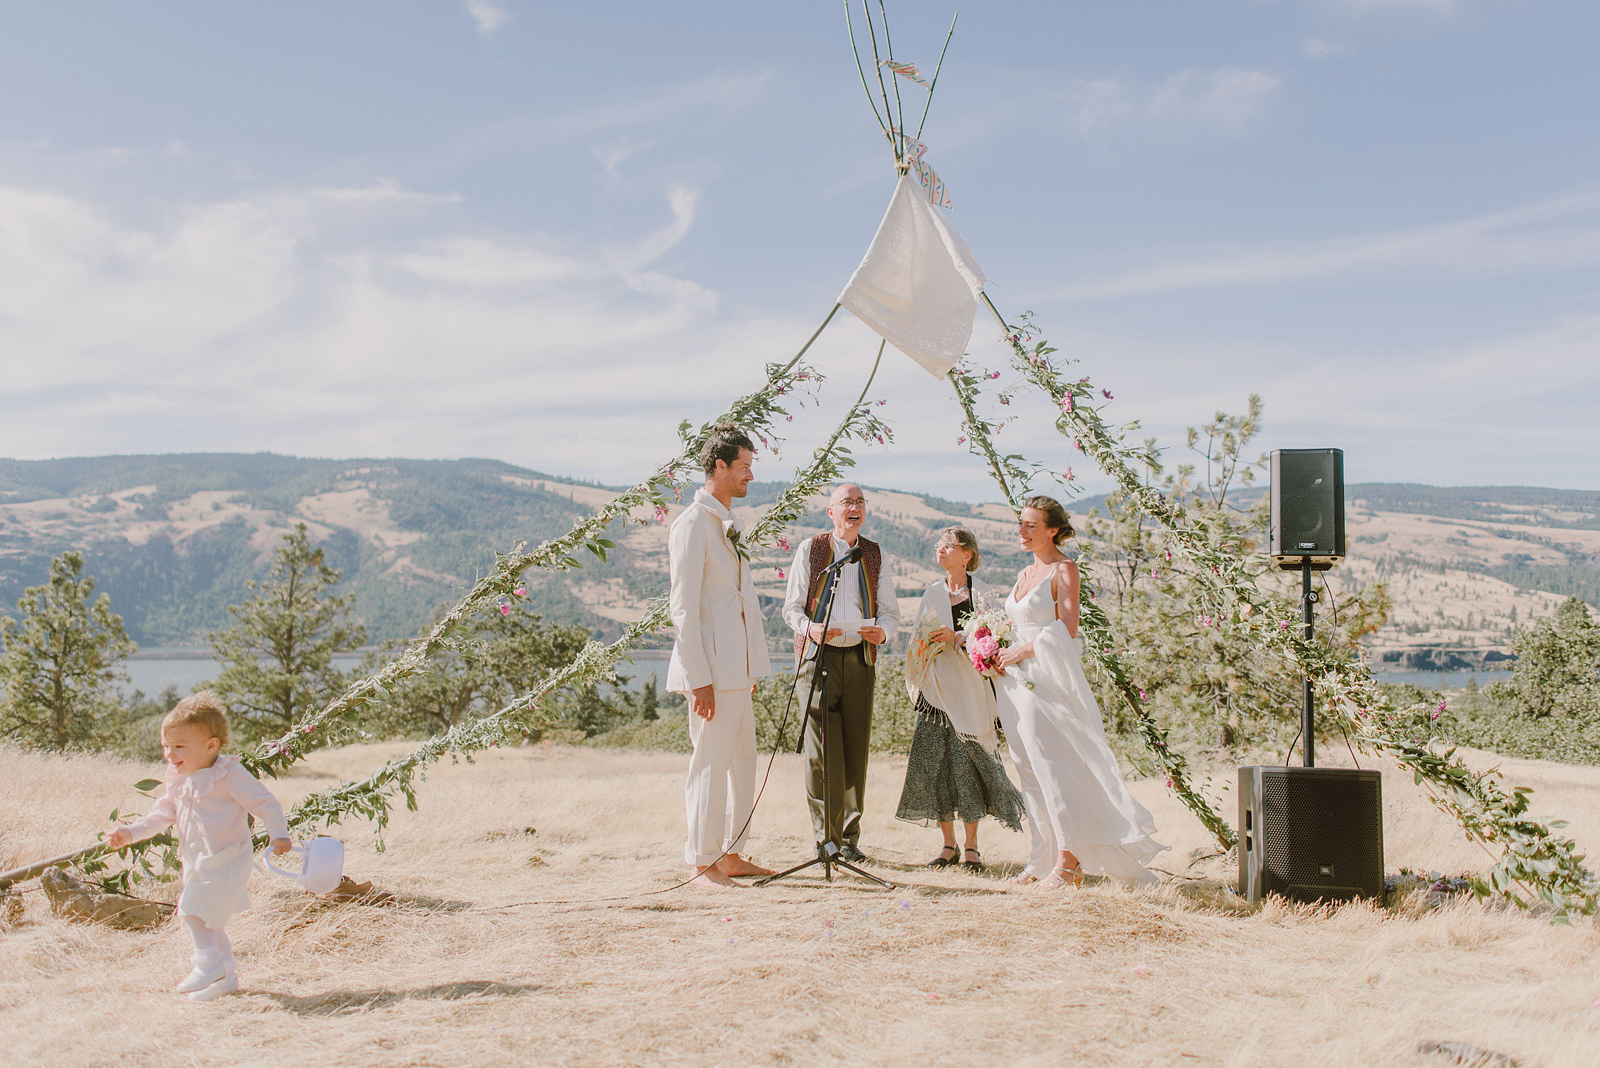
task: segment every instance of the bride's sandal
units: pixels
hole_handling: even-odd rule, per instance
[[[1053,869],[1048,877],[1041,882],[1041,886],[1051,889],[1061,888],[1070,885],[1076,888],[1081,887],[1084,879],[1081,863],[1071,867],[1059,866]]]
[[[1038,882],[1039,878],[1031,872],[1024,870],[1006,880],[1009,884],[1020,886],[1025,886],[1034,884]]]
[[[939,869],[951,866],[958,862],[959,850],[955,845],[946,845],[941,848],[939,856],[928,862],[927,867]],[[944,855],[947,851],[951,854],[948,858]]]

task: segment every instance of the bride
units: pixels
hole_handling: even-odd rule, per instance
[[[1034,842],[1030,864],[1012,880],[1023,885],[1041,880],[1044,886],[1080,885],[1085,874],[1105,874],[1128,884],[1154,884],[1158,879],[1143,864],[1165,848],[1150,837],[1156,831],[1151,814],[1130,795],[1105,736],[1100,712],[1082,668],[1079,628],[1079,571],[1058,546],[1074,534],[1067,513],[1055,499],[1038,495],[1026,501],[1019,518],[1020,547],[1033,553],[1035,562],[1022,570],[1004,607],[1013,624],[1011,643],[999,653],[998,710],[1020,782]]]

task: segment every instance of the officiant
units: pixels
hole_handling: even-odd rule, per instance
[[[840,859],[857,863],[866,859],[859,846],[872,722],[876,662],[879,648],[896,634],[900,618],[892,575],[884,577],[881,546],[860,534],[867,515],[867,500],[861,487],[846,483],[833,490],[827,510],[834,530],[801,541],[788,576],[783,618],[795,634],[797,666],[804,682],[809,682],[816,657],[821,655],[827,675],[822,709],[814,708],[806,730],[807,792],[816,841],[838,844]],[[829,586],[828,568],[860,548],[858,560],[843,564],[830,617],[824,597]],[[830,618],[826,634],[820,620]]]

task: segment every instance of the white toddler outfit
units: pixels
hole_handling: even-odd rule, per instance
[[[176,828],[185,885],[177,905],[178,916],[187,926],[195,945],[195,971],[179,990],[195,990],[193,997],[208,992],[196,983],[214,973],[219,981],[229,982],[236,989],[231,948],[223,929],[229,919],[250,907],[247,889],[254,853],[247,815],[261,819],[271,839],[289,837],[283,808],[266,786],[244,769],[237,755],[221,755],[212,766],[186,775],[168,768],[165,794],[157,800],[149,813],[126,826],[133,842],[147,839],[171,826]]]

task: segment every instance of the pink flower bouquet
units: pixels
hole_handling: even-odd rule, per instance
[[[967,644],[970,658],[974,666],[980,673],[991,677],[999,673],[998,657],[1002,647],[1001,643],[987,627],[980,626],[974,632]]]
[[[996,607],[986,601],[969,620],[970,629],[966,641],[966,651],[975,669],[983,675],[993,678],[1003,674],[998,661],[1001,650],[1010,644],[1011,624],[1003,610]]]

